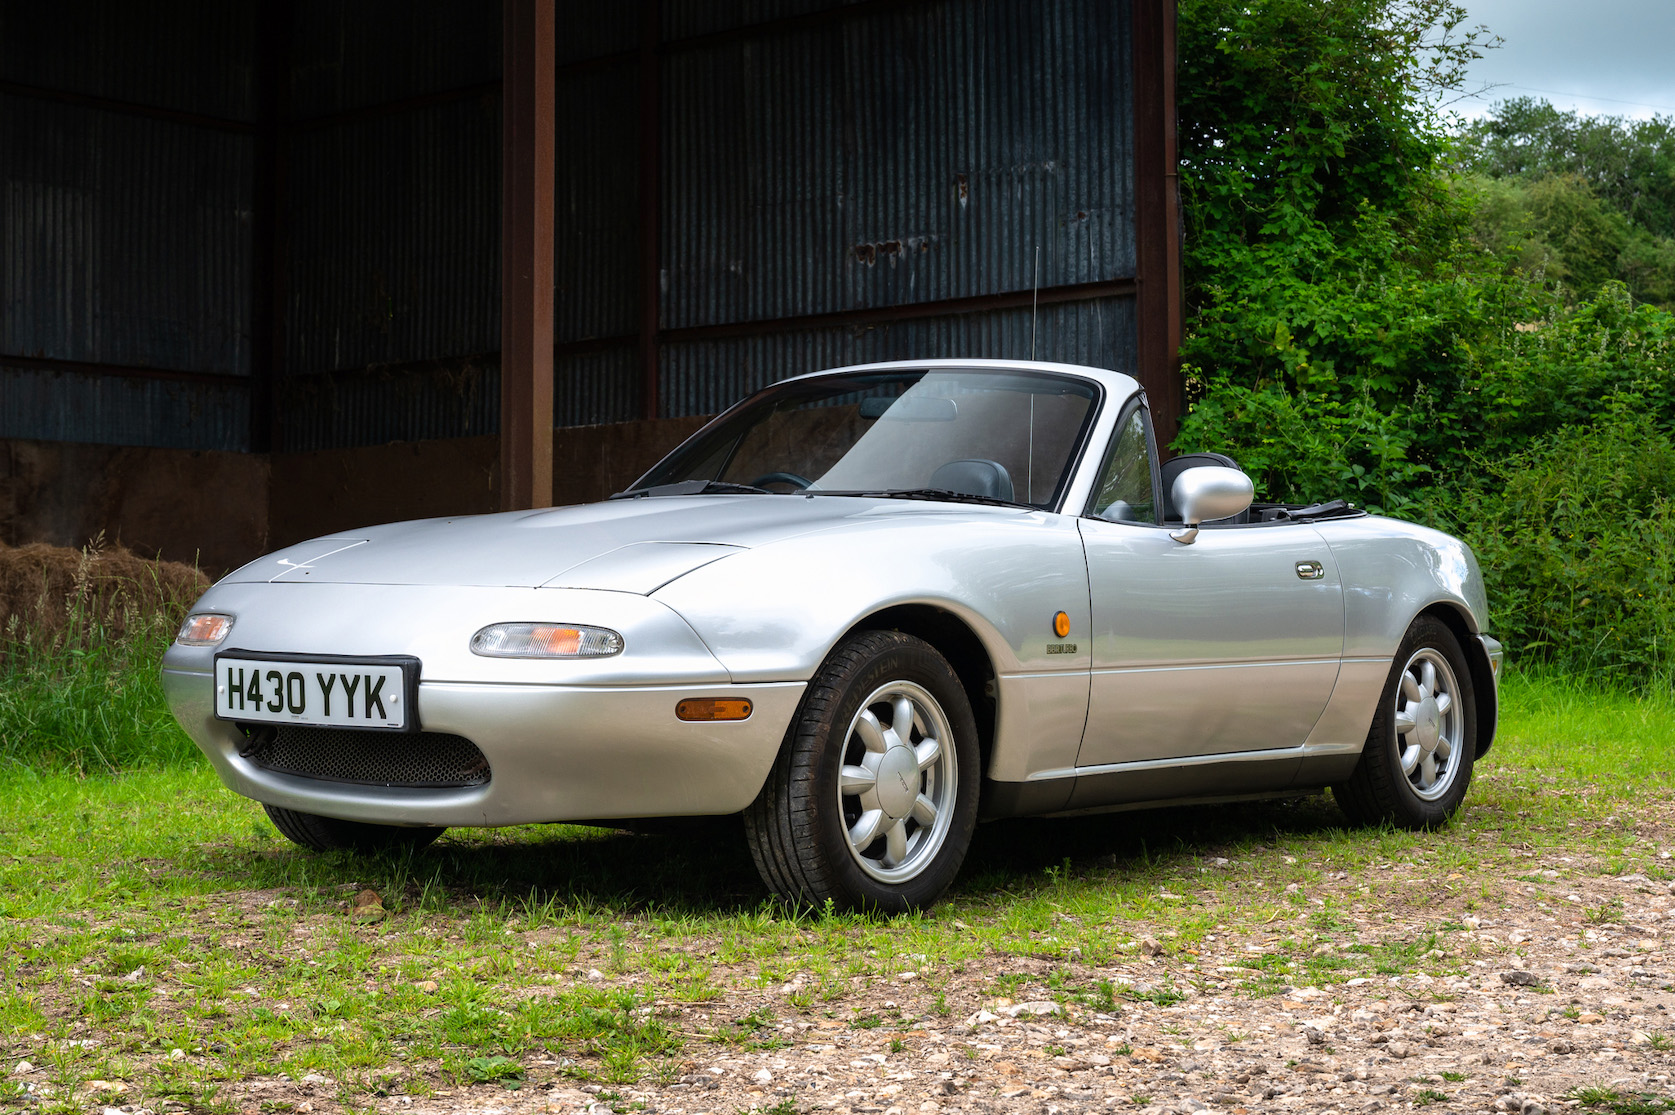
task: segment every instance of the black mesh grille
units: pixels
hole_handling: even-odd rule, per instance
[[[478,786],[490,782],[489,765],[483,753],[470,741],[458,735],[438,733],[389,733],[327,728],[279,726],[251,726],[243,755],[256,765],[271,771],[329,781],[382,786],[449,788]]]

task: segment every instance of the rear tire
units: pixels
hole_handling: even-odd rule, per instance
[[[318,852],[345,850],[363,854],[406,850],[417,851],[429,845],[446,831],[445,827],[411,827],[384,825],[326,817],[264,804],[267,815],[282,835],[302,847]]]
[[[1333,787],[1334,796],[1345,815],[1354,823],[1420,829],[1443,825],[1461,805],[1470,783],[1477,740],[1475,697],[1470,667],[1453,632],[1437,618],[1423,615],[1414,622],[1398,649],[1358,764],[1347,781]]]
[[[944,658],[926,642],[896,631],[863,632],[835,648],[811,683],[766,785],[745,813],[748,842],[762,878],[774,892],[792,903],[902,912],[930,905],[949,886],[963,862],[975,825],[980,776],[976,725],[963,684]]]

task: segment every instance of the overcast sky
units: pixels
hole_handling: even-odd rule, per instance
[[[1486,24],[1506,42],[1473,65],[1473,90],[1487,84],[1497,87],[1452,106],[1466,116],[1485,115],[1493,102],[1522,96],[1543,97],[1558,107],[1596,114],[1644,118],[1654,115],[1675,116],[1675,0],[1462,0],[1473,24]]]

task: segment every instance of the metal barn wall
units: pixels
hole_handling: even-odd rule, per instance
[[[659,65],[657,399],[648,407],[637,362],[639,163],[636,121],[643,55],[633,55],[634,8],[614,8],[616,25],[594,29],[590,39],[621,52],[560,73],[556,425],[562,426],[713,412],[753,387],[820,366],[891,357],[1030,356],[1032,317],[998,296],[1043,289],[1084,288],[1039,315],[1037,355],[1133,370],[1135,348],[1132,279],[1136,272],[1130,8],[1100,0],[926,0],[855,8],[806,0],[720,4],[682,0],[664,3]],[[921,306],[925,316],[877,320],[874,310]],[[570,103],[591,111],[566,118]]]
[[[199,449],[247,448],[252,107],[248,84],[254,36],[251,6],[204,1],[161,8],[80,0],[49,4],[0,2],[0,437]]]
[[[199,448],[250,448],[251,397],[272,398],[274,450],[309,450],[490,433],[498,430],[500,6],[451,0],[185,2],[141,10],[109,0],[0,2],[0,436]],[[570,426],[713,412],[755,386],[817,366],[894,357],[1030,355],[1134,369],[1136,347],[1132,4],[1104,0],[662,0],[649,37],[637,3],[559,5],[555,425]],[[252,247],[261,143],[275,160],[271,276]],[[283,13],[279,94],[269,109],[259,97],[267,10]],[[656,92],[655,166],[643,165],[640,100]],[[645,344],[641,290],[659,290],[653,344]],[[1024,308],[1037,281],[1046,295],[1038,318]]]
[[[78,543],[100,526],[176,557],[233,563],[336,522],[490,509],[498,503],[501,70],[500,4],[466,0],[230,0],[0,0],[0,538]],[[1146,344],[1153,375],[1169,361],[1155,296],[1176,231],[1168,216],[1169,0],[650,0],[558,5],[555,290],[556,489],[566,500],[597,497],[740,394],[786,374],[853,361],[963,355],[1039,356],[1133,370]],[[1040,313],[1029,312],[1039,247]],[[192,489],[196,517],[174,495]]]
[[[1032,325],[1028,307],[887,323],[860,328],[843,327],[761,335],[716,341],[691,341],[665,346],[661,361],[664,412],[671,416],[715,414],[747,393],[791,374],[854,363],[953,356],[1028,358]],[[1117,297],[1041,307],[1035,327],[1038,331],[1038,353],[1042,358],[1107,367],[1132,373],[1135,334],[1132,297]]]
[[[498,425],[500,110],[500,32],[498,6],[450,0],[343,4],[335,0],[301,0],[292,10],[281,146],[279,347],[274,448],[291,451],[491,433]]]
[[[626,421],[640,415],[640,376],[633,337],[639,320],[639,285],[642,262],[639,202],[639,67],[634,57],[605,65],[558,71],[555,190],[555,424],[559,426]],[[601,6],[626,25],[630,45],[637,27],[632,6]],[[621,42],[622,32],[599,27],[588,38],[604,43]],[[601,337],[610,341],[596,350],[587,343]]]

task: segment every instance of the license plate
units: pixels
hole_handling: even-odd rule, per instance
[[[216,716],[224,720],[393,731],[404,731],[417,726],[415,704],[419,667],[418,659],[403,656],[373,658],[229,651],[215,656]]]

